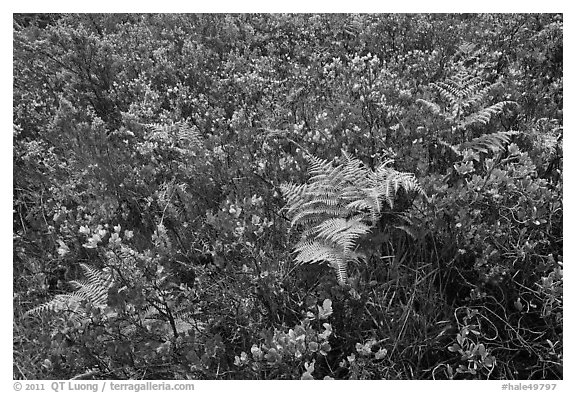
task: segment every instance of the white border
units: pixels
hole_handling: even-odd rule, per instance
[[[167,1],[120,2],[107,0],[95,2],[41,1],[35,0],[8,5],[7,12],[0,13],[0,24],[2,32],[0,40],[4,54],[1,84],[4,99],[2,109],[3,130],[0,134],[2,150],[1,158],[2,178],[6,183],[12,181],[12,62],[12,13],[29,12],[222,12],[226,13],[245,12],[412,12],[418,13],[441,12],[564,12],[564,41],[565,77],[564,82],[565,132],[564,136],[565,166],[564,173],[565,205],[564,232],[567,237],[566,248],[564,252],[565,274],[569,284],[565,286],[564,331],[565,381],[550,381],[558,384],[557,392],[576,391],[567,387],[575,381],[574,343],[575,339],[571,332],[574,327],[574,291],[571,283],[574,279],[573,245],[571,223],[574,223],[575,197],[573,183],[574,166],[576,157],[571,155],[575,140],[574,103],[573,95],[574,89],[574,16],[566,1],[486,1],[471,5],[463,1],[420,2],[355,1],[319,1],[293,0],[284,2],[244,0],[230,1],[191,2]],[[302,382],[298,381],[245,381],[241,382],[221,381],[197,381],[195,390],[201,392],[216,389],[239,391],[269,390],[284,391],[317,391],[323,389],[342,391],[357,387],[371,391],[399,391],[409,389],[443,392],[447,391],[474,392],[501,391],[502,383],[514,381],[366,381],[359,382],[345,381]],[[0,211],[3,266],[1,303],[7,314],[12,315],[12,293],[7,291],[12,290],[12,240],[11,225],[12,215],[11,186],[5,184],[0,198],[2,205]],[[12,391],[12,330],[11,323],[0,324],[2,329],[0,386],[5,387],[5,391]]]

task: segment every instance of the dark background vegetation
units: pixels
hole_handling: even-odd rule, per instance
[[[562,379],[562,229],[563,17],[552,14],[297,15],[17,14],[13,16],[13,149],[14,379],[65,379],[80,375],[103,379],[297,379]],[[329,161],[340,156],[343,149],[372,167],[382,159],[394,159],[394,168],[414,174],[429,198],[401,198],[381,219],[385,226],[380,235],[361,240],[363,248],[374,251],[373,256],[350,266],[348,284],[340,285],[332,269],[322,264],[296,265],[291,251],[297,239],[281,209],[286,206],[279,185],[308,181],[306,153]],[[485,123],[466,129],[475,136],[506,131],[518,131],[498,155],[484,152],[464,166],[445,145],[463,142],[448,122],[417,103],[418,98],[443,103],[430,84],[448,80],[462,69],[494,85],[483,96],[487,102],[516,101]],[[112,272],[115,279],[107,288],[105,308],[82,302],[72,311],[25,313],[77,288],[73,281],[94,284],[98,271]],[[82,266],[94,268],[87,278]]]

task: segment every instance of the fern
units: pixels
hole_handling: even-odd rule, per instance
[[[114,278],[110,271],[97,269],[85,264],[80,264],[86,279],[69,282],[77,288],[73,293],[57,295],[51,300],[26,312],[24,316],[39,316],[49,313],[65,313],[67,320],[76,324],[81,324],[87,321],[89,309],[96,308],[103,310],[108,306],[108,292],[114,283]],[[169,308],[165,300],[161,296],[153,299],[148,298],[147,306],[137,311],[137,315],[142,325],[152,324],[157,327],[157,321],[164,321],[163,335],[167,338],[172,335],[176,336],[194,328],[200,331],[205,328],[205,324],[195,319],[192,311],[186,308],[173,307]],[[121,327],[122,334],[130,335],[138,328],[133,323]],[[135,259],[124,246],[118,253],[119,258],[130,260]],[[162,286],[169,276],[165,276],[155,281],[155,285]],[[117,316],[116,312],[109,310],[106,315],[110,317]]]
[[[485,125],[490,121],[492,117],[499,114],[503,112],[505,107],[511,105],[517,105],[517,103],[513,101],[502,101],[490,106],[482,109],[466,117],[461,123],[461,127],[465,128],[472,124],[479,123]]]
[[[347,283],[347,266],[349,262],[364,259],[364,255],[356,250],[359,239],[371,232],[377,223],[382,212],[384,200],[392,208],[396,194],[401,188],[409,192],[424,193],[412,174],[399,172],[389,167],[389,162],[382,164],[374,171],[365,167],[361,161],[343,152],[343,163],[336,166],[329,162],[312,156],[308,158],[310,165],[308,173],[311,177],[308,183],[303,185],[285,184],[280,187],[287,203],[284,209],[291,220],[291,226],[303,229],[299,240],[294,249],[297,263],[327,263],[335,270],[339,283]]]
[[[470,141],[464,143],[459,146],[459,151],[462,152],[467,149],[477,152],[488,153],[490,152],[497,153],[505,150],[510,141],[511,136],[519,133],[516,131],[503,131],[490,134],[485,134]]]
[[[470,127],[480,125],[486,126],[496,116],[504,112],[507,107],[519,104],[513,101],[501,101],[491,105],[487,105],[490,90],[494,86],[471,74],[463,67],[457,74],[445,81],[434,83],[430,86],[436,91],[445,105],[443,110],[438,103],[420,99],[416,101],[421,105],[450,124],[448,136],[452,143],[437,139],[436,143],[449,149],[458,157],[466,159],[469,152],[474,160],[479,160],[479,153],[487,154],[492,153],[498,153],[506,149],[512,135],[517,134],[517,131],[503,131],[486,134],[472,139],[473,133]],[[477,53],[474,44],[466,43],[459,47],[459,52],[464,60],[474,59]],[[460,143],[453,144],[455,140]]]
[[[157,323],[157,321],[163,321],[163,337],[168,338],[171,336],[178,336],[194,328],[200,331],[204,329],[205,324],[196,319],[193,311],[186,308],[173,307],[168,308],[166,304],[158,299],[154,300],[148,299],[148,305],[138,313],[144,326]],[[135,327],[130,327],[131,330]]]
[[[203,146],[203,141],[199,132],[195,127],[193,128],[188,125],[189,124],[183,123],[176,123],[178,140],[182,145],[187,147],[198,146]]]
[[[494,86],[476,76],[471,75],[463,68],[453,77],[445,81],[433,83],[430,86],[437,92],[441,99],[446,105],[444,111],[438,103],[422,99],[416,101],[434,114],[443,118],[453,125],[455,129],[463,130],[474,124],[479,124],[486,125],[495,116],[503,112],[506,107],[512,105],[518,105],[513,101],[501,101],[495,104],[489,106],[485,106],[490,91]]]
[[[57,295],[50,301],[34,308],[25,313],[26,316],[39,315],[50,312],[66,312],[71,313],[71,319],[75,322],[81,322],[86,313],[86,306],[103,309],[107,306],[108,292],[113,283],[113,277],[111,273],[99,270],[84,264],[79,264],[87,278],[87,281],[71,281],[71,283],[79,289],[70,294],[63,294]]]
[[[458,145],[453,145],[441,140],[435,142],[449,149],[458,156],[463,156],[466,150],[470,150],[476,153],[483,153],[487,154],[491,152],[495,154],[506,150],[506,146],[510,143],[511,137],[520,133],[517,131],[502,131],[489,134],[485,134],[473,139],[468,142],[465,142]]]
[[[463,42],[462,44],[458,46],[457,50],[457,54],[466,59],[468,59],[472,57],[477,55],[480,51],[477,48],[476,44],[468,42]]]
[[[408,191],[412,191],[424,195],[424,192],[413,174],[396,171],[382,164],[376,171],[373,181],[376,189],[376,195],[384,197],[390,206],[393,207],[396,194],[402,188]]]
[[[154,132],[148,137],[152,140],[161,140],[178,146],[176,149],[183,153],[192,151],[196,148],[204,146],[202,137],[201,137],[200,133],[196,127],[192,127],[184,122],[178,122],[171,124],[162,124],[154,123],[146,125]]]

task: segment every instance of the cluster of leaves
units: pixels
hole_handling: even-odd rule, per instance
[[[276,330],[265,335],[264,343],[259,345],[253,344],[250,349],[251,357],[245,352],[235,357],[235,365],[241,368],[248,368],[253,374],[250,378],[257,379],[269,379],[284,378],[297,379],[301,372],[300,379],[307,380],[315,379],[312,373],[314,372],[316,360],[326,357],[331,350],[329,339],[332,334],[332,326],[326,322],[322,323],[322,331],[314,326],[322,322],[332,314],[331,299],[325,299],[321,305],[317,306],[317,310],[310,308],[316,312],[308,311],[305,318],[292,329],[287,332]],[[324,379],[333,379],[327,375]]]
[[[551,14],[381,14],[216,15],[148,14],[14,14],[13,164],[14,378],[65,379],[80,376],[117,379],[242,378],[352,379],[499,378],[561,378],[563,357],[562,108],[563,101],[562,16]]]

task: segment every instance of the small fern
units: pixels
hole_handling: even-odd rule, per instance
[[[466,150],[470,150],[476,153],[486,153],[484,154],[492,153],[496,154],[505,150],[507,145],[509,144],[513,135],[519,134],[519,131],[502,131],[489,134],[485,134],[473,139],[468,142],[465,142],[458,145],[453,145],[441,140],[435,142],[449,149],[458,156],[463,156]]]
[[[203,146],[203,141],[201,136],[197,128],[191,126],[186,123],[176,123],[177,129],[178,129],[177,136],[179,141],[182,145],[186,147],[199,146]]]
[[[457,47],[456,56],[460,58],[464,63],[469,63],[477,59],[480,52],[475,43],[465,42]]]
[[[193,127],[183,121],[170,124],[162,124],[154,123],[146,125],[154,132],[149,139],[156,140],[163,140],[178,145],[180,150],[188,150],[204,146],[202,137],[196,127]]]
[[[85,304],[86,305],[103,309],[107,306],[108,292],[113,283],[113,277],[111,273],[99,270],[85,264],[79,264],[87,278],[87,281],[71,281],[71,283],[79,289],[70,294],[63,294],[57,295],[50,301],[34,308],[26,312],[24,316],[40,315],[50,312],[66,312],[71,314],[71,320],[78,322],[82,321],[86,312]]]
[[[311,177],[308,183],[303,185],[285,184],[280,187],[287,203],[284,209],[291,218],[291,226],[302,229],[299,241],[294,248],[297,263],[329,263],[335,271],[339,282],[347,283],[347,266],[349,262],[366,258],[363,254],[357,251],[358,240],[369,233],[377,224],[385,202],[392,207],[397,193],[401,188],[409,192],[425,194],[412,174],[399,172],[389,167],[390,162],[386,162],[373,171],[365,167],[361,161],[343,152],[343,163],[336,166],[329,162],[315,157],[309,157],[309,173]]]
[[[482,135],[460,145],[458,149],[462,152],[467,149],[477,152],[486,153],[492,152],[493,153],[498,153],[505,150],[510,141],[512,135],[517,135],[518,131],[503,131],[494,133]]]
[[[186,308],[180,308],[176,307],[170,308],[164,302],[156,300],[148,299],[148,305],[143,309],[139,311],[139,315],[144,326],[155,324],[158,329],[157,321],[161,321],[163,326],[160,330],[163,334],[163,338],[176,337],[192,329],[201,331],[205,328],[205,324],[199,321],[195,317],[194,312]],[[128,326],[126,332],[130,333],[135,330],[136,326]]]

